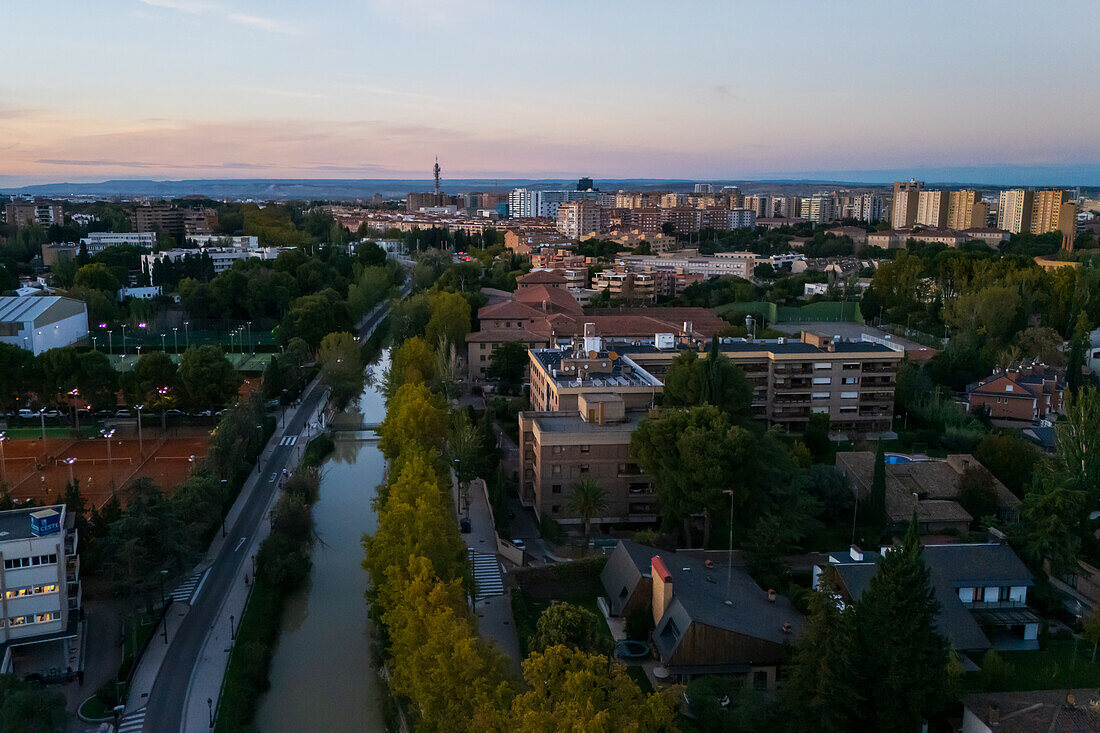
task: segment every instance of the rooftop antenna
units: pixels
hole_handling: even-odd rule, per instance
[[[434,189],[436,197],[438,197],[440,193],[440,174],[441,170],[438,161],[438,156],[436,156],[433,170],[434,180]]]

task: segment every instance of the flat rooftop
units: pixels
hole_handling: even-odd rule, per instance
[[[0,512],[0,542],[30,539],[36,537],[31,532],[30,514],[48,509],[55,509],[60,515],[63,511],[65,505],[42,506],[28,507]]]
[[[588,422],[582,419],[579,412],[557,412],[551,413],[534,414],[533,420],[542,432],[551,433],[599,433],[604,434],[612,432],[632,433],[637,427],[644,414],[627,413],[626,420],[622,422],[606,422],[602,425]]]
[[[795,355],[875,354],[892,355],[901,353],[883,345],[867,341],[837,341],[833,351],[795,340],[785,340],[783,344],[776,340],[768,340],[758,339],[754,341],[736,338],[720,338],[719,351],[724,354],[764,353]],[[634,345],[624,343],[618,345],[619,349],[627,355],[634,354],[674,353],[691,349],[686,345],[679,343],[669,348],[659,348],[652,344]],[[617,345],[609,342],[608,346],[614,349]],[[699,356],[705,356],[705,349]]]
[[[621,356],[612,359],[609,351],[599,351],[596,359],[611,362],[611,372],[581,377],[560,372],[564,359],[575,358],[571,350],[551,349],[532,349],[531,352],[559,387],[590,387],[605,388],[626,387],[657,387],[662,386],[660,381],[644,369]],[[631,367],[624,371],[623,366]]]

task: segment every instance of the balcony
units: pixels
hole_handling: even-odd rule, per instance
[[[66,580],[69,582],[78,582],[80,575],[80,560],[79,556],[68,557],[66,564]]]

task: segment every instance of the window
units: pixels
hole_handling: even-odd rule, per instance
[[[551,508],[551,513],[555,514],[559,514],[561,509],[560,505],[552,505]]]
[[[559,445],[556,445],[552,447],[552,452],[554,455],[558,455],[562,453],[563,451],[563,447]]]
[[[561,467],[558,463],[551,466],[551,474],[554,476],[561,476]]]
[[[831,394],[830,392],[813,392],[811,396],[814,399],[829,399]]]
[[[553,484],[551,488],[552,493],[555,494],[560,494],[562,489],[562,488],[561,484]]]
[[[859,383],[859,377],[842,377],[841,383],[847,385],[854,385]]]
[[[673,618],[669,618],[664,628],[661,632],[662,639],[666,639],[675,642],[679,637],[681,633]]]
[[[581,474],[585,474],[589,473],[590,468],[588,464],[580,464],[579,467],[579,471]]]
[[[831,384],[831,377],[815,377],[812,381],[814,385],[826,385]]]
[[[818,362],[813,365],[814,370],[826,370],[831,369],[831,364],[827,362],[821,363],[823,362]]]
[[[581,445],[579,446],[581,454],[587,454],[590,450],[590,446],[588,445]]]
[[[486,360],[486,356],[485,354],[481,354],[479,359],[481,362],[485,362]]]
[[[858,392],[841,392],[841,399],[854,399],[858,398],[859,394]]]
[[[762,670],[756,670],[753,674],[753,683],[755,691],[766,691],[768,687],[768,675],[766,671]]]

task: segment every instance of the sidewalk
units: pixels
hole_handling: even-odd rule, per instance
[[[474,604],[479,634],[484,638],[493,642],[509,659],[515,672],[520,673],[521,656],[511,608],[511,597],[506,586],[504,595],[488,597]],[[483,491],[471,486],[469,515],[471,520],[471,533],[461,535],[468,547],[478,552],[493,555],[499,564],[502,560],[496,552],[496,533],[492,523],[490,510]],[[452,490],[456,509],[461,517],[460,500],[457,482],[452,471]]]

